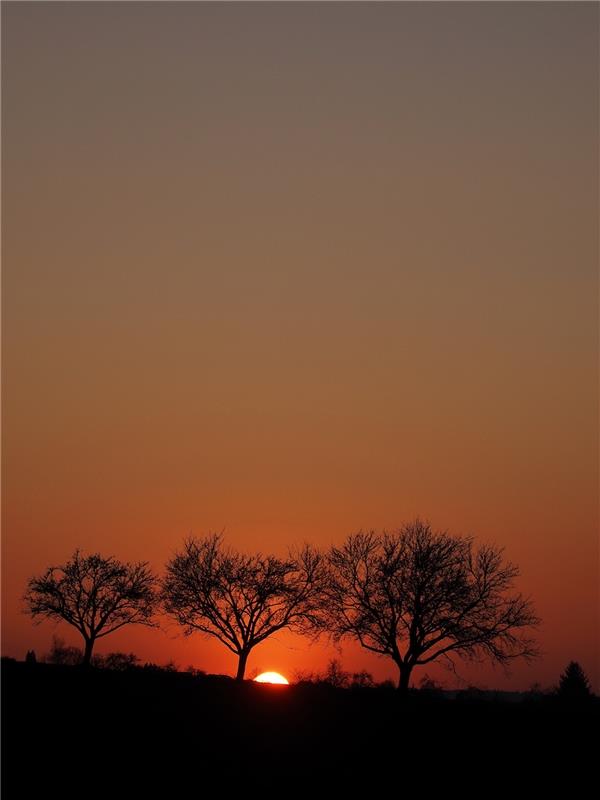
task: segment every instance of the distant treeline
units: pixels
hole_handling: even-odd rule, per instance
[[[255,684],[257,688],[266,692],[283,693],[294,690],[340,692],[344,694],[382,694],[419,705],[454,703],[483,704],[507,704],[524,703],[549,708],[593,708],[600,712],[600,698],[592,693],[587,677],[578,662],[571,662],[560,676],[556,685],[544,688],[535,683],[527,691],[505,691],[469,685],[461,689],[447,689],[440,683],[427,676],[422,679],[418,688],[411,688],[406,694],[398,693],[396,684],[390,680],[376,681],[371,674],[365,671],[354,673],[344,670],[339,659],[331,659],[323,672],[297,672],[289,686]],[[94,656],[94,674],[120,675],[126,680],[160,680],[166,692],[169,685],[207,686],[240,684],[229,675],[212,674],[191,666],[181,670],[172,662],[161,664],[141,661],[134,653],[113,652],[102,656]],[[1,660],[6,680],[11,681],[11,674],[36,676],[55,675],[71,680],[90,674],[88,670],[80,671],[82,652],[79,648],[67,647],[60,640],[55,639],[52,649],[38,660],[34,657],[21,662],[14,658],[3,656]]]

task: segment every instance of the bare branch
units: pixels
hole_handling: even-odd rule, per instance
[[[418,520],[393,533],[361,532],[351,535],[341,547],[331,549],[329,556],[330,575],[320,623],[336,640],[349,635],[367,649],[391,657],[399,668],[401,688],[407,689],[413,667],[453,655],[464,659],[487,658],[505,665],[517,658],[534,659],[538,652],[534,641],[528,631],[539,623],[530,600],[518,594],[509,594],[519,570],[509,562],[504,562],[502,548],[486,545],[475,549],[472,538],[454,537],[445,532],[434,532],[428,524]]]
[[[97,553],[86,557],[77,549],[70,561],[63,565],[48,568],[42,576],[31,578],[24,595],[25,611],[37,622],[47,619],[67,622],[80,632],[85,642],[84,664],[89,664],[95,640],[111,633],[128,624],[154,625],[153,615],[156,604],[156,579],[146,562],[132,564],[119,562],[113,557],[103,557]]]
[[[253,647],[284,628],[302,632],[312,627],[321,601],[326,569],[324,557],[307,545],[290,553],[287,560],[259,554],[249,556],[235,552],[225,547],[220,535],[211,535],[201,539],[190,538],[184,542],[183,550],[168,563],[162,589],[163,607],[184,629],[187,634],[197,631],[215,638],[239,656],[238,680],[243,678],[247,657]]]

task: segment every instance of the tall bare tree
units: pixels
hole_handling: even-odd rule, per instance
[[[301,633],[314,625],[326,573],[324,557],[307,545],[283,559],[259,554],[245,555],[226,548],[220,535],[212,535],[201,539],[189,538],[181,551],[168,563],[163,584],[163,598],[165,609],[183,628],[187,635],[197,631],[217,639],[238,657],[237,680],[243,681],[249,652],[256,646],[280,630],[289,628]]]
[[[155,577],[146,563],[123,563],[112,557],[104,557],[98,554],[85,556],[77,549],[72,558],[65,565],[49,567],[42,576],[30,578],[24,598],[26,610],[37,623],[47,619],[66,622],[77,629],[84,639],[83,666],[90,666],[95,641],[112,633],[126,625],[134,624],[153,625],[153,615],[157,598]]]
[[[476,549],[471,538],[453,537],[444,532],[434,532],[428,524],[417,520],[394,533],[361,532],[350,536],[342,547],[332,547],[329,556],[331,575],[321,623],[338,639],[345,636],[353,637],[367,650],[390,657],[399,668],[399,690],[407,691],[413,668],[440,659],[453,666],[453,657],[465,659],[489,658],[504,665],[517,657],[532,658],[537,654],[535,643],[528,630],[539,623],[530,601],[517,593],[509,593],[519,570],[513,564],[503,562],[503,550],[494,546],[482,546]]]

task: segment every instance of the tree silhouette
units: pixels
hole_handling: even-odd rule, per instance
[[[51,649],[46,655],[44,660],[48,663],[58,665],[75,666],[81,664],[83,657],[83,651],[78,647],[67,645],[63,639],[55,635],[52,639]]]
[[[441,658],[452,667],[454,657],[469,659],[487,657],[504,665],[516,657],[533,658],[537,653],[534,642],[524,631],[539,622],[529,601],[519,594],[507,594],[519,570],[514,565],[503,562],[501,549],[485,545],[475,550],[472,539],[433,532],[428,524],[417,520],[392,534],[358,533],[350,536],[342,547],[330,549],[330,580],[320,622],[337,640],[345,636],[353,637],[366,649],[392,658],[399,670],[399,689],[406,692],[414,668]]]
[[[560,678],[557,694],[562,699],[575,701],[590,698],[591,692],[589,681],[579,662],[571,661]]]
[[[225,548],[219,534],[200,539],[191,538],[185,541],[183,550],[168,563],[162,591],[165,610],[182,626],[187,635],[197,631],[216,638],[238,657],[237,680],[243,681],[249,652],[256,646],[275,633],[285,628],[303,631],[314,625],[316,609],[321,598],[325,567],[323,557],[307,545],[284,559],[258,554],[244,555]]]
[[[76,628],[82,636],[85,644],[82,660],[84,666],[90,666],[95,641],[129,624],[154,625],[152,618],[156,603],[156,579],[146,563],[121,563],[114,558],[93,554],[86,557],[77,549],[71,560],[61,566],[49,567],[42,576],[30,578],[24,598],[27,613],[38,623],[46,619],[66,622]]]
[[[341,661],[336,658],[329,660],[323,679],[323,682],[335,688],[348,688],[350,684],[351,678],[350,673],[344,670]]]

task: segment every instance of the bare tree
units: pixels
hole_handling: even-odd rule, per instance
[[[331,575],[321,622],[337,640],[345,636],[353,637],[366,649],[392,658],[399,670],[399,690],[407,691],[413,668],[441,659],[453,667],[453,658],[473,659],[487,657],[503,665],[518,657],[533,658],[537,653],[534,641],[525,631],[539,623],[529,600],[518,594],[509,593],[519,570],[512,563],[503,563],[503,550],[494,546],[482,546],[475,550],[472,538],[453,537],[444,532],[433,532],[428,524],[417,520],[392,534],[358,533],[350,536],[342,547],[331,549],[329,556]]]
[[[146,563],[121,563],[114,558],[93,554],[86,557],[77,549],[72,558],[65,565],[48,568],[42,576],[30,578],[24,598],[27,612],[38,622],[48,619],[66,622],[76,628],[82,636],[85,644],[82,661],[83,666],[90,666],[95,641],[129,624],[154,625],[152,617],[156,604],[156,579]]]
[[[323,677],[323,682],[335,688],[342,688],[344,689],[349,687],[351,678],[350,673],[344,670],[341,661],[335,657],[329,661]]]
[[[44,659],[47,664],[74,666],[81,664],[83,657],[83,651],[78,647],[66,645],[65,641],[58,636],[53,635],[51,649],[46,655]]]
[[[168,563],[163,584],[163,598],[165,609],[184,629],[186,636],[197,631],[216,638],[238,657],[237,681],[243,680],[249,653],[254,647],[282,629],[292,629],[298,632],[306,631],[314,625],[316,610],[321,599],[323,582],[326,571],[323,557],[307,545],[284,559],[259,554],[244,555],[225,548],[219,534],[200,539],[191,538],[185,541],[183,550]]]

